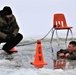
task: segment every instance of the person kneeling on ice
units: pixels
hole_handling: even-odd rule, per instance
[[[14,52],[10,50],[17,45],[23,38],[23,35],[19,33],[19,27],[16,21],[16,19],[12,12],[11,8],[8,6],[7,6],[3,7],[3,8],[0,12],[0,43],[6,42],[5,43],[3,46],[2,50],[3,50],[9,54],[12,54]]]
[[[68,48],[66,50],[60,49],[61,50],[57,52],[57,56],[58,60],[60,58],[66,58],[72,60],[76,60],[76,41],[71,41],[70,43],[69,41]]]

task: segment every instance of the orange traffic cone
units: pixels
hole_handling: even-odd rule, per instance
[[[34,62],[31,62],[31,64],[35,66],[37,68],[41,68],[48,63],[44,62],[42,51],[41,40],[37,40],[36,52]]]
[[[17,53],[18,51],[14,48],[12,48],[11,51]]]

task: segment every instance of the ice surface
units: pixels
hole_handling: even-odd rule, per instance
[[[62,70],[63,69],[54,69],[53,66],[52,53],[50,45],[49,41],[50,43],[50,41],[51,40],[47,39],[43,41],[41,41],[42,45],[43,54],[44,58],[44,61],[48,63],[48,65],[46,65],[42,68],[38,69],[34,68],[34,66],[30,64],[30,63],[34,61],[35,51],[36,47],[36,43],[28,45],[23,46],[19,46],[15,48],[18,50],[18,53],[14,53],[12,56],[15,58],[11,60],[7,60],[5,59],[6,55],[4,51],[2,50],[0,50],[0,75],[33,75],[31,74],[36,75],[69,75],[67,74],[72,75],[76,75],[76,68],[74,64],[76,63],[73,63],[73,66],[70,66],[68,61],[66,67],[66,68]],[[53,46],[54,56],[57,50],[58,52],[59,48],[63,48],[65,49],[65,45],[63,44],[62,43],[60,47],[58,47],[58,46],[56,41],[53,42]],[[32,39],[30,40],[26,40],[25,38],[25,40],[20,43],[20,44],[29,43],[36,40],[37,39],[33,40]],[[1,48],[3,44],[1,44],[0,48]]]

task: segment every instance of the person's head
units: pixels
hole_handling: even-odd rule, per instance
[[[71,41],[70,43],[69,41],[68,47],[69,48],[67,48],[69,52],[75,51],[76,49],[76,42],[75,41]]]
[[[10,7],[9,6],[5,6],[2,11],[2,16],[3,16],[9,19],[10,18],[12,17],[12,11]]]

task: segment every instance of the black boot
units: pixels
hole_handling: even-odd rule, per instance
[[[13,52],[9,50],[4,50],[3,48],[4,51],[10,55],[14,53]]]

